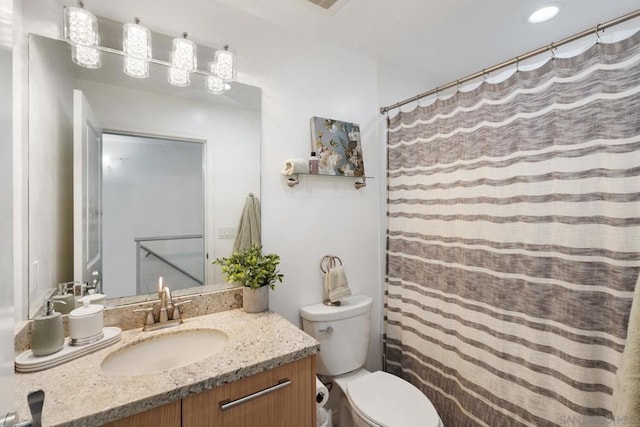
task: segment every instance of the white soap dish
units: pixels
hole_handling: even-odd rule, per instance
[[[70,345],[70,338],[66,338],[62,349],[55,353],[45,356],[34,356],[30,349],[18,355],[15,359],[15,368],[16,372],[26,373],[35,372],[50,368],[59,365],[109,346],[119,341],[121,337],[121,329],[117,327],[103,327],[103,337],[95,342],[81,346],[74,346]]]

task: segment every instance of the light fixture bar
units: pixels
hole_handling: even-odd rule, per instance
[[[121,56],[124,56],[124,52],[121,50],[112,48],[105,46],[99,45],[94,48],[100,51],[109,53]],[[150,58],[148,63],[150,63],[170,68],[172,64],[168,61],[155,58]],[[216,76],[213,73],[206,70],[196,69],[190,73],[206,76]]]
[[[188,86],[190,82],[190,74],[194,73],[207,77],[206,87],[211,93],[220,94],[231,88],[227,83],[235,80],[236,72],[235,55],[228,50],[228,45],[214,53],[214,61],[210,62],[207,71],[197,69],[197,45],[187,38],[187,32],[183,33],[183,37],[174,39],[172,43],[171,62],[153,58],[151,51],[151,32],[140,24],[140,18],[135,18],[134,23],[128,23],[123,26],[123,43],[122,50],[101,46],[98,31],[97,17],[85,9],[82,0],[78,0],[78,7],[69,6],[64,8],[64,38],[71,46],[73,62],[87,68],[101,68],[101,53],[105,52],[123,56],[123,72],[130,76],[138,78],[145,78],[149,76],[149,62],[167,67],[169,83],[176,86]]]

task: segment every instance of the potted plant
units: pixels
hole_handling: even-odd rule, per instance
[[[268,288],[274,289],[276,282],[282,282],[284,275],[276,270],[281,258],[275,254],[263,254],[261,245],[255,244],[250,247],[240,251],[236,251],[229,257],[218,258],[212,262],[221,266],[221,270],[229,283],[240,283],[243,287],[243,306],[245,311],[253,313],[260,312],[267,310],[269,305],[268,296]]]

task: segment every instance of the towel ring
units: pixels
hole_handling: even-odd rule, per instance
[[[344,265],[339,257],[331,255],[325,255],[322,259],[320,263],[320,268],[322,272],[326,274],[330,269],[336,266],[336,261],[338,261],[340,266]]]

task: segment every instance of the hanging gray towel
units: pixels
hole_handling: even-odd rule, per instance
[[[618,369],[612,396],[613,413],[615,420],[620,422],[620,426],[626,423],[631,426],[640,424],[640,276],[637,281],[631,307],[626,341],[622,356],[621,363]]]
[[[234,252],[243,250],[255,244],[261,245],[261,221],[260,204],[258,198],[252,194],[249,194],[246,199],[238,227],[238,231],[234,246]]]

